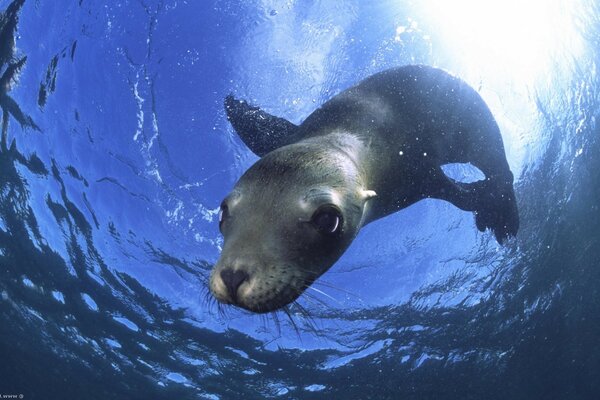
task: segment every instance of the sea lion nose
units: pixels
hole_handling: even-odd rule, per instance
[[[223,282],[226,287],[229,294],[233,302],[237,302],[237,293],[238,289],[243,282],[249,279],[249,274],[242,270],[235,270],[228,268],[221,271],[220,275]]]

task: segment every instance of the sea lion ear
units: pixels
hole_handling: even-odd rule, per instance
[[[365,202],[377,196],[377,194],[375,191],[371,190],[363,190],[365,189],[361,190],[361,196]]]
[[[251,106],[246,101],[235,99],[231,94],[225,98],[224,104],[228,119],[237,133],[242,140],[252,152],[261,157],[270,152],[278,148],[294,142],[299,139],[299,127],[285,119],[273,116],[263,111],[259,107]]]

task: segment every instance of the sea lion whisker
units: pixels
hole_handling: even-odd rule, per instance
[[[318,271],[314,271],[304,267],[300,266],[295,266],[294,268],[302,271],[306,273],[314,276],[318,275]]]
[[[215,299],[213,300],[211,300],[210,308],[208,308],[212,311],[213,309],[217,309],[216,310],[217,315],[221,316],[222,313],[220,309],[221,307],[221,303],[220,303]]]
[[[279,319],[278,313],[275,311],[274,311],[270,313],[275,323],[276,328],[278,335],[281,335],[281,325]],[[267,319],[266,317],[265,315],[265,319]]]
[[[298,337],[300,337],[300,333],[299,329],[292,316],[288,305],[287,305],[283,307],[282,310],[287,316]]]
[[[206,293],[204,293],[204,294],[200,296],[200,301],[202,306],[207,309],[210,303],[210,294]]]
[[[268,330],[268,320],[266,315],[264,314],[259,314],[258,316],[261,322],[263,330],[266,331]]]
[[[316,324],[314,319],[310,314],[299,302],[295,301],[291,304],[298,308],[304,319],[304,321],[308,326],[311,331],[316,335],[319,336],[319,332],[316,327]]]
[[[217,301],[212,294],[208,291],[207,291],[204,296],[204,300],[206,305],[207,305],[209,310],[211,310],[212,306],[214,306],[215,305]]]
[[[217,306],[217,310],[218,314],[221,319],[226,319],[227,315],[227,310],[224,308],[222,303],[218,302],[216,304]]]
[[[313,285],[319,285],[324,286],[330,289],[337,290],[346,294],[353,297],[362,302],[364,300],[357,294],[352,292],[322,280],[318,280],[313,283]]]
[[[315,296],[310,293],[305,291],[302,295],[302,298],[310,302],[312,302],[312,304],[317,304],[317,303],[325,307],[330,307],[330,305],[325,301]],[[306,285],[305,288],[309,288],[311,286]]]
[[[306,301],[311,308],[324,307],[328,307],[330,306],[323,301],[314,297],[315,296],[307,295],[305,294],[302,298],[303,301]]]
[[[202,297],[201,303],[204,309],[205,309],[209,312],[208,313],[212,315],[212,308],[216,299],[207,291]]]
[[[312,286],[308,286],[307,288],[312,290],[334,301],[340,305],[343,305],[343,303],[342,303],[333,297],[326,293]]]

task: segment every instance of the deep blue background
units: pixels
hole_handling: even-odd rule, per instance
[[[600,82],[599,78],[600,10],[593,1],[581,0],[563,11],[555,1],[494,16],[507,24],[505,32],[481,21],[460,37],[458,29],[485,17],[453,14],[435,2],[389,1],[127,1],[115,2],[26,0],[21,10],[16,39],[16,55],[29,58],[10,94],[41,128],[41,133],[21,126],[11,118],[8,134],[15,147],[0,154],[0,394],[22,394],[27,398],[205,398],[209,399],[266,398],[435,398],[593,399],[600,389],[600,303],[599,139]],[[334,94],[379,70],[412,63],[432,64],[457,74],[479,90],[499,122],[513,173],[521,217],[521,231],[506,247],[499,247],[490,233],[478,233],[471,215],[441,201],[426,200],[366,227],[342,259],[315,284],[312,298],[300,299],[312,318],[293,315],[298,332],[284,315],[257,316],[229,308],[222,316],[207,300],[206,280],[222,244],[216,221],[218,205],[245,169],[257,160],[233,133],[221,108],[224,97],[231,92],[297,123]],[[478,173],[465,166],[450,166],[447,172],[462,179],[476,179]],[[44,104],[37,99],[48,72],[57,79]]]

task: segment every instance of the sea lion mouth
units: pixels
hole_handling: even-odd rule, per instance
[[[258,302],[247,303],[243,301],[239,301],[236,303],[231,303],[233,306],[244,309],[251,312],[259,314],[273,312],[284,308],[298,298],[300,294],[292,296],[286,294],[275,297],[266,301],[258,303]]]
[[[267,313],[279,310],[294,302],[303,292],[303,289],[297,288],[289,284],[274,290],[272,289],[267,292],[268,298],[264,294],[251,294],[247,296],[239,297],[231,305],[256,313]]]
[[[274,296],[272,295],[267,299],[256,299],[255,296],[247,296],[249,297],[237,296],[224,301],[218,300],[225,304],[240,308],[255,313],[267,313],[279,310],[294,302],[302,293],[302,292],[290,286],[286,286],[277,292]]]
[[[281,309],[293,302],[301,295],[309,284],[302,277],[297,276],[290,280],[284,280],[276,275],[261,276],[259,271],[251,275],[240,270],[234,270],[226,268],[215,272],[211,275],[210,289],[214,297],[221,303],[241,308],[254,313],[267,313]]]

